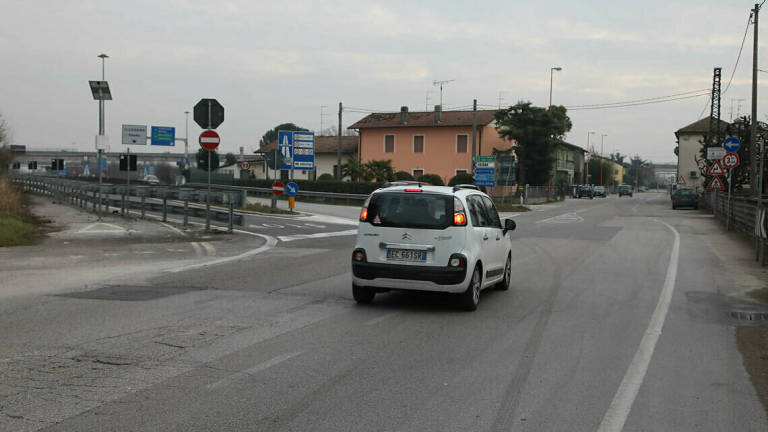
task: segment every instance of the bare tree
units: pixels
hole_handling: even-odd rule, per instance
[[[10,135],[7,123],[0,114],[0,175],[6,172],[14,158],[14,155],[10,147]]]

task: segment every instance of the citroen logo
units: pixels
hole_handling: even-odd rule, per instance
[[[405,240],[412,240],[412,239],[411,235],[406,232],[402,234],[402,239]]]

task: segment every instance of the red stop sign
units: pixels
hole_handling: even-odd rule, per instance
[[[273,183],[272,188],[272,192],[274,195],[278,195],[278,196],[283,194],[285,190],[283,182],[277,181]]]
[[[214,150],[218,147],[220,142],[220,138],[217,132],[213,130],[205,130],[200,134],[199,141],[200,146],[205,149],[210,151]]]

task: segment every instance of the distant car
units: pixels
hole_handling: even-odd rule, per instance
[[[576,193],[576,198],[582,198],[587,197],[591,199],[593,199],[594,195],[593,188],[589,185],[582,185],[577,188]]]
[[[633,191],[632,186],[628,185],[621,185],[620,187],[619,185],[618,193],[619,197],[621,197],[627,195],[630,197],[634,196],[633,195]]]
[[[593,191],[594,196],[597,196],[605,198],[606,196],[606,190],[604,186],[595,186],[594,189],[594,193]]]
[[[638,189],[639,192],[646,192],[648,190],[647,187],[643,186],[640,186]]]
[[[144,181],[149,184],[158,184],[161,182],[160,181],[157,176],[153,175],[148,175],[144,177]]]
[[[699,209],[698,195],[695,189],[687,188],[679,188],[673,193],[672,204],[672,208],[675,209],[682,207],[692,207],[696,209]]]

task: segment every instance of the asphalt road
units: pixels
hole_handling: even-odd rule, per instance
[[[577,431],[768,430],[768,420],[743,367],[728,312],[741,307],[742,292],[761,282],[747,280],[731,264],[729,250],[744,246],[726,236],[711,217],[693,210],[672,210],[666,194],[647,193],[621,199],[569,200],[515,216],[513,286],[508,292],[484,291],[477,312],[462,312],[452,297],[438,294],[396,293],[378,294],[372,306],[357,306],[352,300],[349,266],[354,227],[336,219],[308,219],[256,216],[243,229],[276,241],[257,254],[204,267],[181,263],[174,271],[148,272],[130,286],[94,286],[68,293],[8,297],[0,303],[0,429],[67,431],[245,430],[284,431]]]

